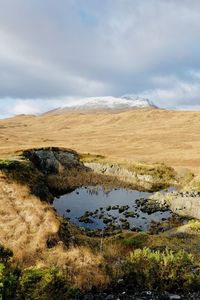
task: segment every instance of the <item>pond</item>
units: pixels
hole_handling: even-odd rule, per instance
[[[106,228],[109,226],[125,229],[132,229],[149,230],[152,221],[158,222],[167,219],[172,216],[171,211],[167,210],[150,213],[145,212],[138,203],[142,199],[147,199],[152,193],[133,190],[121,189],[114,189],[108,192],[105,191],[102,187],[98,186],[99,187],[84,187],[78,188],[72,192],[59,197],[60,198],[55,198],[53,204],[58,214],[69,219],[78,226],[93,230]]]

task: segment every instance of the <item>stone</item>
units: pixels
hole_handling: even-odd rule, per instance
[[[119,209],[119,205],[114,205],[116,206],[112,206],[112,210],[116,210]]]
[[[112,210],[111,209],[111,206],[109,206],[105,209],[108,211]]]
[[[128,221],[126,220],[128,219],[123,218],[118,219],[121,220],[119,221],[123,223]]]
[[[103,221],[104,224],[107,224],[112,222],[112,219],[108,218],[104,218]]]
[[[119,210],[119,213],[122,213],[130,208],[128,207],[130,206],[126,205],[124,206],[120,206],[118,210]]]
[[[127,218],[132,217],[130,218],[134,218],[136,216],[135,212],[127,211],[128,212],[124,212],[124,216]]]
[[[27,158],[41,171],[46,174],[60,174],[67,170],[74,168],[81,170],[88,170],[80,160],[78,153],[70,149],[61,148],[57,147],[46,147],[42,148],[37,148],[23,151],[23,156]]]
[[[78,218],[79,222],[85,223],[86,224],[93,223],[95,222],[88,217],[89,216],[84,215]]]
[[[129,222],[123,222],[121,226],[123,230],[124,229],[130,229],[130,225]]]

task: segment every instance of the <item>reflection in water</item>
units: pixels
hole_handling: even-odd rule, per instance
[[[106,196],[110,195],[108,194],[113,190],[109,188],[110,189],[106,188],[108,189],[101,187],[101,188],[98,186],[88,186],[90,187],[85,187],[86,190],[88,194],[93,195],[98,195],[99,193],[99,191],[103,191]]]
[[[105,191],[102,187],[98,186],[96,187],[89,187],[79,188],[72,192],[55,199],[53,204],[58,213],[63,216],[71,219],[71,221],[80,226],[90,229],[102,229],[109,226],[114,227],[119,227],[125,229],[131,229],[138,228],[144,230],[148,230],[152,221],[158,222],[168,218],[172,215],[170,211],[163,211],[165,212],[158,211],[150,214],[143,212],[138,204],[137,199],[148,198],[152,193],[136,191],[137,190],[115,189]]]

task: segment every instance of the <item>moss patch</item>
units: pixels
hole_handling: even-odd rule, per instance
[[[80,159],[83,163],[86,162],[84,163],[93,162],[102,162],[106,160],[106,157],[102,155],[87,153],[84,153],[80,154]]]

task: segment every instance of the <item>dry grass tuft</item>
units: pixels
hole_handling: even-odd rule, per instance
[[[15,183],[7,182],[7,181],[2,173],[0,173],[0,242],[4,245],[14,250],[14,260],[19,263],[25,265],[30,265],[35,261],[37,257],[46,247],[46,242],[49,237],[56,236],[59,229],[59,223],[53,212],[47,204],[43,203],[37,198],[30,194],[29,190],[24,186]]]
[[[42,202],[36,197],[30,194],[30,190],[25,186],[12,182],[8,182],[3,173],[0,173],[0,243],[14,251],[13,263],[19,265],[23,268],[32,266],[43,267],[52,267],[56,266],[66,270],[74,286],[84,289],[88,289],[95,285],[100,286],[104,286],[109,280],[104,268],[105,264],[103,256],[97,253],[92,252],[87,246],[76,247],[67,249],[63,242],[59,240],[59,231],[61,224],[55,213],[48,204]],[[58,242],[51,248],[47,248],[47,241],[53,239]],[[68,232],[71,229],[67,228]]]
[[[46,260],[48,266],[58,266],[66,270],[67,273],[71,279],[75,287],[83,289],[89,289],[93,286],[104,286],[109,283],[109,278],[106,272],[105,267],[106,263],[102,255],[97,253],[92,252],[88,247],[82,247],[84,246],[70,248],[69,250],[64,250],[62,246],[63,245],[59,245],[53,249],[48,251],[45,255],[47,259]]]

